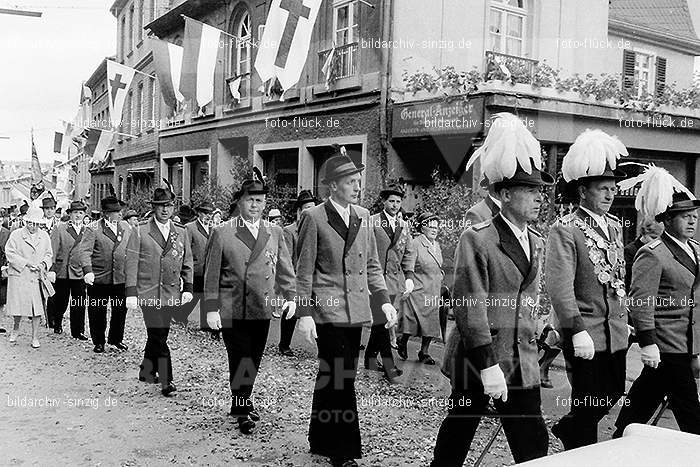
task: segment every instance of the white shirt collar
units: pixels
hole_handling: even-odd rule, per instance
[[[600,215],[595,213],[588,209],[582,206],[579,206],[582,210],[588,214],[597,224],[602,230],[607,238],[609,238],[608,228],[608,224],[607,220],[604,215]]]
[[[248,228],[253,228],[258,229],[260,224],[260,219],[258,219],[254,222],[250,222],[241,216],[241,218],[245,224]]]
[[[500,209],[502,208],[502,204],[501,201],[489,194],[488,196],[495,205]]]
[[[530,259],[530,249],[527,224],[524,230],[522,230],[508,219],[507,217],[501,214],[501,217],[509,227],[512,231],[516,238],[519,242],[528,260]]]
[[[166,241],[167,239],[169,234],[170,228],[170,220],[166,221],[166,223],[161,223],[154,218],[154,220],[156,224],[156,225]]]
[[[116,232],[117,228],[117,222],[111,222],[107,219],[105,217],[105,225],[106,225],[112,230],[115,232]]]
[[[682,242],[678,239],[669,233],[665,232],[668,236],[686,252],[695,263],[695,255],[693,250],[689,242]]]
[[[350,212],[350,204],[349,204],[344,208],[332,199],[332,197],[329,197],[330,202],[339,214],[345,223],[347,227],[348,224],[349,226]]]

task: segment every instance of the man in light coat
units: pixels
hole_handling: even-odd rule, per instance
[[[340,148],[340,154],[332,157],[326,163],[324,182],[330,188],[330,197],[326,202],[303,212],[300,222],[297,271],[297,291],[300,303],[299,331],[311,342],[317,337],[319,366],[312,404],[311,418],[308,436],[311,452],[328,457],[334,466],[357,466],[355,459],[361,457],[362,451],[355,388],[355,379],[362,327],[372,322],[369,293],[377,301],[385,316],[387,328],[396,323],[396,311],[390,301],[379,259],[373,230],[369,224],[369,211],[355,204],[359,201],[362,165],[357,165],[348,157],[344,148]]]

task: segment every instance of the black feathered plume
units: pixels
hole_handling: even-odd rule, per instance
[[[253,167],[253,180],[257,181],[263,184],[264,185],[265,183],[264,178],[261,172],[257,167]]]

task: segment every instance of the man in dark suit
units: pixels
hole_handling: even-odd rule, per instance
[[[340,148],[340,154],[332,157],[326,163],[324,182],[330,188],[330,197],[326,202],[304,212],[300,220],[297,271],[297,290],[300,302],[299,331],[311,342],[317,337],[319,367],[314,392],[308,439],[311,452],[328,457],[334,466],[356,466],[355,458],[361,458],[362,452],[355,388],[355,382],[362,327],[372,322],[369,293],[385,315],[387,329],[396,323],[396,311],[390,301],[378,256],[373,230],[369,224],[369,211],[355,204],[359,201],[362,165],[357,166],[347,155],[344,148]]]
[[[221,329],[228,356],[232,402],[230,415],[236,417],[239,429],[244,434],[252,433],[260,416],[253,406],[251,397],[267,339],[272,311],[277,304],[276,288],[281,292],[285,300],[282,308],[290,319],[296,311],[294,274],[291,258],[284,241],[282,229],[277,225],[260,219],[265,207],[267,188],[258,170],[254,168],[255,174],[253,179],[245,180],[237,194],[238,215],[212,231],[206,258],[204,286],[208,325],[215,330]]]
[[[205,331],[210,332],[213,338],[219,339],[219,332],[211,330],[206,324],[206,311],[201,300],[204,290],[204,268],[205,264],[206,248],[210,233],[211,228],[210,224],[211,218],[211,214],[214,209],[213,205],[209,202],[202,202],[194,209],[197,218],[185,225],[189,237],[193,260],[193,272],[194,276],[193,289],[193,301],[183,305],[177,315],[176,320],[182,322],[186,323],[187,319],[198,303],[200,304],[199,316],[200,328]]]
[[[383,201],[383,209],[380,213],[372,215],[370,219],[377,245],[378,254],[391,304],[398,294],[411,293],[414,287],[413,279],[406,279],[404,274],[411,238],[410,226],[404,221],[397,218],[405,193],[400,185],[396,184],[388,187],[379,193]],[[385,327],[386,321],[380,305],[371,300],[373,315],[373,321],[370,336],[364,355],[364,365],[366,369],[382,371],[389,382],[396,382],[396,378],[402,375],[402,371],[396,367],[390,341],[389,330]],[[406,346],[403,340],[399,345],[399,349]],[[377,358],[380,354],[382,363],[378,365]]]
[[[499,198],[499,194],[495,192],[493,185],[490,185],[488,180],[485,176],[480,183],[480,187],[487,190],[486,197],[467,210],[465,217],[465,226],[467,227],[482,222],[491,218],[500,212],[501,206],[501,202]]]
[[[52,313],[47,316],[56,334],[62,333],[62,324],[64,313],[70,302],[70,318],[71,334],[73,338],[81,340],[89,339],[84,335],[85,327],[86,287],[83,277],[83,270],[80,257],[80,244],[85,228],[82,221],[87,208],[81,201],[73,201],[67,210],[70,219],[68,223],[57,225],[50,234],[54,257],[54,261],[50,270],[47,274],[50,281],[54,282],[55,295],[52,297],[54,305]]]
[[[566,450],[596,443],[598,439],[598,424],[624,393],[628,336],[628,315],[624,300],[625,294],[624,279],[625,273],[621,223],[618,218],[608,213],[617,191],[616,180],[624,177],[624,173],[616,168],[616,158],[609,156],[628,153],[621,142],[599,130],[586,130],[572,145],[562,163],[563,175],[567,181],[576,185],[580,203],[576,211],[559,219],[550,231],[547,243],[545,280],[548,292],[561,329],[561,345],[571,386],[571,409],[552,429],[552,433],[561,440]]]
[[[671,408],[681,431],[700,435],[700,403],[698,399],[698,390],[692,368],[693,360],[700,351],[700,322],[694,315],[696,292],[700,291],[700,272],[697,267],[700,256],[700,245],[692,238],[697,230],[699,200],[683,192],[673,194],[671,186],[650,188],[654,191],[666,192],[673,201],[664,211],[656,214],[657,221],[663,221],[665,231],[660,238],[649,243],[640,249],[634,261],[629,301],[632,318],[641,350],[641,359],[644,367],[627,394],[626,403],[622,408],[616,422],[617,430],[612,437],[619,437],[630,423],[647,423],[665,395],[669,398]],[[646,180],[639,192],[645,190]]]
[[[283,228],[284,238],[287,248],[291,255],[293,266],[296,272],[296,268],[298,257],[296,247],[298,240],[298,223],[302,212],[317,205],[317,200],[313,195],[310,190],[301,190],[295,203],[296,213],[296,221],[293,223]],[[280,322],[280,338],[278,348],[281,354],[290,357],[295,355],[290,346],[297,320],[296,315],[288,320],[285,313]]]
[[[126,304],[129,309],[136,310],[140,304],[147,333],[147,339],[138,380],[151,383],[160,382],[162,395],[169,397],[175,395],[177,389],[173,382],[172,360],[167,341],[172,318],[179,308],[193,299],[193,266],[191,246],[188,234],[184,226],[170,220],[173,214],[175,196],[169,185],[168,188],[156,188],[150,201],[155,215],[150,220],[141,222],[129,239],[126,256]]]
[[[522,168],[521,159],[529,160],[529,154],[520,154],[513,174],[495,173],[489,175],[502,202],[502,208],[496,216],[466,229],[462,234],[455,252],[455,270],[453,298],[456,327],[449,335],[445,349],[443,373],[450,377],[452,388],[449,413],[441,425],[434,450],[433,467],[463,465],[482,416],[486,415],[490,397],[499,415],[515,462],[519,463],[548,455],[548,432],[542,416],[536,332],[536,314],[544,238],[527,224],[537,220],[542,202],[541,187],[555,183],[553,177],[534,164]],[[523,126],[516,134],[526,139],[537,157],[539,144]],[[515,154],[485,153],[481,158],[506,157],[516,158]]]
[[[632,268],[636,254],[644,245],[658,238],[663,232],[663,224],[656,222],[652,219],[648,219],[641,224],[639,236],[633,241],[624,246],[624,256],[626,269],[625,280],[625,286],[628,291],[631,283]]]
[[[126,204],[112,195],[101,200],[102,219],[84,227],[79,247],[80,263],[83,270],[83,280],[87,285],[89,326],[95,353],[104,353],[105,340],[107,305],[111,303],[110,327],[107,342],[120,351],[125,351],[129,348],[123,341],[127,309],[125,305],[125,266],[127,245],[131,231],[129,225],[121,219],[121,211]]]

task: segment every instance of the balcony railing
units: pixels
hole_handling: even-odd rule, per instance
[[[534,74],[538,61],[532,59],[489,51],[485,52],[486,64],[486,80],[497,79],[505,79],[514,78],[514,82],[530,83]]]
[[[358,56],[358,43],[353,43],[336,47],[331,65],[333,68],[331,75],[334,80],[354,76],[357,74]],[[326,78],[323,67],[329,55],[333,49],[330,49],[319,52],[319,82],[325,82]]]

